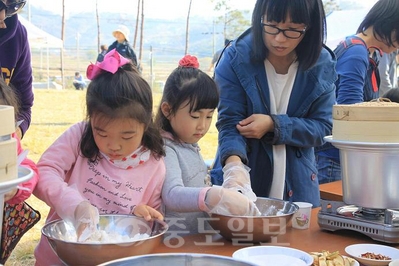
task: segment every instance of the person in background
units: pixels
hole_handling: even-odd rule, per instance
[[[76,90],[82,90],[86,87],[86,83],[83,77],[80,73],[81,72],[75,72],[74,81],[73,79],[73,84]]]
[[[107,52],[112,51],[110,50],[116,49],[116,51],[124,57],[129,59],[132,61],[133,65],[138,66],[137,58],[136,55],[129,42],[129,29],[124,25],[120,25],[117,29],[113,31],[113,35],[116,40],[110,45]]]
[[[17,119],[19,125],[16,132],[21,140],[31,124],[31,109],[33,105],[34,97],[32,85],[32,76],[31,55],[28,41],[26,28],[22,25],[18,19],[17,12],[23,8],[26,2],[25,0],[0,0],[0,62],[1,74],[8,85],[12,83],[12,88],[15,89],[16,94],[19,99],[20,105],[19,114]]]
[[[312,203],[314,207],[320,206],[319,186],[315,161],[314,147],[324,144],[323,138],[332,130],[332,107],[335,101],[335,81],[337,77],[333,52],[324,47],[326,24],[322,0],[257,0],[252,16],[252,27],[236,39],[223,54],[215,70],[215,79],[220,89],[220,99],[218,107],[218,119],[216,125],[219,133],[217,154],[211,174],[213,184],[222,184],[227,188],[239,187],[243,193],[253,199],[253,192],[259,197],[268,197],[292,201],[303,201]],[[252,185],[253,191],[240,188]]]
[[[44,152],[37,165],[40,173],[40,179],[34,191],[34,196],[51,206],[46,223],[61,218],[72,223],[77,231],[78,241],[84,241],[96,228],[100,214],[134,214],[147,220],[154,219],[164,220],[161,212],[161,192],[165,177],[164,150],[162,138],[158,130],[153,123],[153,102],[151,88],[130,61],[113,50],[106,54],[104,61],[89,65],[86,75],[91,81],[87,89],[86,100],[87,119],[72,126],[65,132]],[[52,250],[46,238],[42,236],[35,250],[36,265],[63,265]]]
[[[382,98],[385,98],[390,100],[390,101],[399,103],[399,88],[397,87],[395,88],[393,88],[389,90],[383,95],[382,94]]]
[[[108,47],[108,46],[104,44],[100,46],[100,50],[101,50],[97,57],[96,61],[98,62],[102,62],[106,53],[107,53]]]
[[[214,67],[222,53],[225,48],[229,45],[230,41],[229,39],[225,39],[224,42],[224,47],[216,51],[214,55],[213,56],[212,60],[208,69],[209,73],[210,72],[214,70]]]
[[[162,197],[165,207],[165,218],[169,225],[169,232],[184,234],[198,233],[201,228],[207,228],[209,224],[201,224],[207,217],[204,212],[209,212],[223,214],[230,214],[243,216],[256,214],[256,208],[253,202],[237,191],[218,187],[212,187],[208,185],[210,180],[207,167],[200,153],[198,142],[207,132],[211,124],[213,115],[219,99],[217,86],[211,77],[200,70],[197,58],[187,54],[179,61],[179,65],[169,76],[166,81],[162,97],[156,117],[155,122],[161,130],[165,145],[166,157],[165,155],[166,175],[165,181],[162,191]]]
[[[11,204],[16,204],[21,202],[29,198],[33,191],[39,179],[38,175],[38,171],[35,163],[24,155],[28,152],[22,149],[19,137],[16,133],[11,136],[17,140],[17,154],[24,156],[22,159],[21,166],[28,168],[33,170],[33,177],[27,181],[22,183],[8,192],[4,196],[4,202]],[[11,87],[7,85],[5,81],[0,76],[0,105],[6,105],[13,106],[15,114],[17,120],[19,109],[19,101],[17,96],[15,92]]]
[[[380,76],[380,80],[381,80],[379,88],[379,96],[381,97],[389,90],[395,87],[397,87],[398,83],[397,81],[398,77],[397,71],[398,61],[399,53],[398,55],[398,50],[396,50],[391,53],[384,53],[381,58],[380,58],[378,67]]]
[[[379,97],[376,78],[371,77],[368,71],[372,66],[370,62],[370,57],[376,53],[381,51],[388,54],[395,52],[399,46],[399,1],[395,0],[378,0],[369,11],[359,26],[355,35],[345,38],[361,44],[349,46],[342,55],[337,60],[336,68],[339,78],[336,83],[336,90],[337,104],[353,104],[371,100]],[[340,163],[339,150],[330,143],[327,143],[316,149],[316,155],[319,183],[325,183],[342,180]]]

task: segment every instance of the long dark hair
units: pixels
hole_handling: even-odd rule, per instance
[[[374,4],[374,5],[369,11],[357,29],[357,33],[363,33],[368,28],[372,26],[373,28],[373,33],[374,37],[379,41],[381,41],[387,45],[393,47],[395,42],[399,41],[399,0],[380,0]],[[394,33],[394,35],[391,34]]]
[[[93,161],[99,156],[99,150],[95,142],[91,125],[90,120],[93,115],[100,115],[103,119],[130,118],[138,121],[146,126],[142,140],[142,144],[153,152],[154,155],[158,158],[165,155],[162,138],[159,131],[155,127],[153,120],[153,101],[151,88],[138,72],[136,68],[130,63],[119,68],[115,74],[104,71],[91,81],[88,87],[86,97],[87,119],[88,121],[80,143],[80,149],[83,156]]]
[[[256,62],[264,61],[268,55],[268,51],[264,44],[263,37],[263,29],[260,21],[265,14],[268,21],[284,22],[289,14],[293,23],[302,23],[306,25],[306,31],[303,38],[296,48],[296,54],[299,65],[303,70],[307,70],[317,62],[326,36],[326,27],[325,14],[322,1],[320,0],[257,0],[252,16],[253,50],[252,60]]]
[[[177,137],[168,119],[161,111],[161,106],[163,102],[167,102],[171,108],[170,113],[172,115],[176,114],[176,113],[183,103],[187,101],[190,107],[190,112],[194,112],[203,109],[216,109],[219,99],[219,95],[216,83],[214,81],[211,77],[199,69],[192,67],[185,67],[179,66],[171,73],[167,79],[164,87],[163,94],[156,116],[155,121],[156,125],[161,129],[170,133],[176,138]]]
[[[19,111],[20,105],[19,100],[15,92],[11,86],[7,85],[4,79],[3,79],[0,74],[0,105],[8,105],[14,107],[15,120],[16,119],[17,119]]]

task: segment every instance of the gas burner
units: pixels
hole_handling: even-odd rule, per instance
[[[377,220],[381,219],[384,215],[385,209],[376,209],[364,208],[360,208],[359,210],[354,212],[353,215],[357,217],[363,218],[367,220]]]
[[[387,209],[378,209],[364,208],[353,205],[348,205],[343,202],[333,201],[321,200],[321,208],[318,214],[318,223],[321,229],[332,231],[340,230],[343,229],[356,231],[364,234],[372,238],[372,239],[388,243],[399,243],[399,210]]]
[[[364,208],[353,205],[345,205],[340,207],[339,206],[336,210],[337,214],[349,217],[351,216],[356,217],[362,218],[368,220],[379,220],[384,215],[385,209],[376,209]],[[329,206],[328,209],[332,208],[332,206]]]

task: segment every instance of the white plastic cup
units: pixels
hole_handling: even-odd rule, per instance
[[[389,264],[389,266],[399,266],[399,259],[394,259],[396,260],[392,260]]]
[[[312,204],[307,202],[294,202],[299,208],[297,212],[293,215],[292,222],[292,227],[298,229],[308,229],[310,225],[311,218]]]

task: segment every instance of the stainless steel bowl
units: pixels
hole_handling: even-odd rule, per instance
[[[258,197],[257,201],[255,203],[263,216],[231,216],[216,214],[210,214],[210,218],[209,222],[213,229],[220,233],[224,238],[231,241],[246,242],[263,242],[270,241],[270,238],[285,232],[287,224],[291,221],[294,213],[298,211],[298,206],[287,201],[276,199]]]
[[[342,179],[343,199],[345,203],[373,209],[399,208],[399,172],[397,168],[399,161],[399,143],[383,143],[361,142],[334,140],[332,136],[328,136],[323,139],[329,142],[340,150],[340,158]]]
[[[171,265],[176,266],[201,266],[205,265],[232,266],[256,266],[253,264],[236,260],[230,257],[214,255],[205,254],[187,253],[167,253],[163,254],[158,254],[139,256],[132,257],[111,261],[97,266],[132,266],[136,265],[143,266],[167,266]]]
[[[76,233],[73,227],[68,223],[62,220],[53,221],[45,225],[42,229],[42,233],[48,240],[52,248],[61,260],[68,265],[97,265],[104,262],[126,257],[148,254],[156,248],[162,241],[164,233],[167,231],[168,227],[166,223],[158,220],[148,222],[141,218],[130,215],[100,215],[99,230],[104,230],[108,232],[117,233],[121,235],[126,235],[132,238],[137,234],[147,234],[150,236],[144,239],[118,243],[88,243],[76,242]]]

